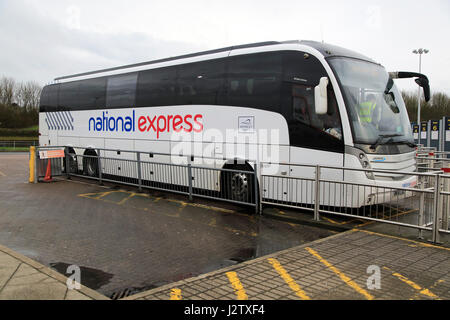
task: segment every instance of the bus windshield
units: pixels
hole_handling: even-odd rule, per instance
[[[381,66],[370,62],[348,58],[330,58],[329,62],[332,67],[335,74],[339,80],[353,132],[353,139],[355,143],[364,144],[414,143],[412,133],[406,108],[403,99],[396,86],[388,83],[389,76],[385,69]],[[381,139],[384,137],[390,137],[390,139]]]

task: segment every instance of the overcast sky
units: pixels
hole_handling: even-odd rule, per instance
[[[35,80],[42,84],[48,83],[58,76],[206,50],[232,45],[273,40],[279,41],[297,39],[324,41],[360,52],[383,64],[390,71],[418,71],[418,56],[411,53],[414,48],[424,47],[431,51],[422,59],[422,72],[429,76],[432,90],[450,93],[450,82],[447,75],[450,70],[450,0],[405,1],[344,1],[258,0],[177,0],[131,0],[127,1],[107,0],[0,0],[0,75],[12,77],[20,81]],[[415,90],[417,85],[411,80],[401,80],[396,82],[402,90]]]

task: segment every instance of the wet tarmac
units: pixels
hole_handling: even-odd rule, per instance
[[[114,299],[121,298],[139,292],[236,264],[332,235],[338,231],[308,225],[301,225],[254,215],[253,210],[215,201],[196,200],[192,203],[185,197],[162,192],[137,193],[135,188],[116,187],[112,185],[100,186],[91,181],[81,179],[69,181],[63,178],[47,184],[28,184],[28,154],[0,154],[0,243],[48,266],[67,276],[67,267],[71,265],[81,266],[81,283]]]

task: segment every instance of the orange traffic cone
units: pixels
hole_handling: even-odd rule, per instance
[[[44,180],[44,182],[50,182],[52,181],[51,170],[51,159],[48,159],[48,163],[46,173]]]

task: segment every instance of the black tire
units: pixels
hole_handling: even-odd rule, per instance
[[[241,202],[251,203],[255,203],[255,179],[254,174],[239,172],[237,171],[243,171],[254,172],[251,166],[247,164],[238,164],[236,165],[228,165],[223,168],[230,170],[235,170],[238,172],[233,172],[223,171],[221,175],[221,193],[223,198],[230,200]]]
[[[89,150],[84,153],[85,157],[83,157],[83,174],[86,176],[93,177],[97,177],[99,176],[98,167],[98,159],[93,157],[97,157],[97,156],[96,152],[92,150]]]
[[[69,148],[68,150],[69,156],[68,154],[69,173],[71,173],[77,174],[78,172],[78,158],[77,158],[75,150],[73,148]],[[66,159],[64,159],[63,164],[63,171],[64,173],[68,173],[67,171],[66,164]]]

